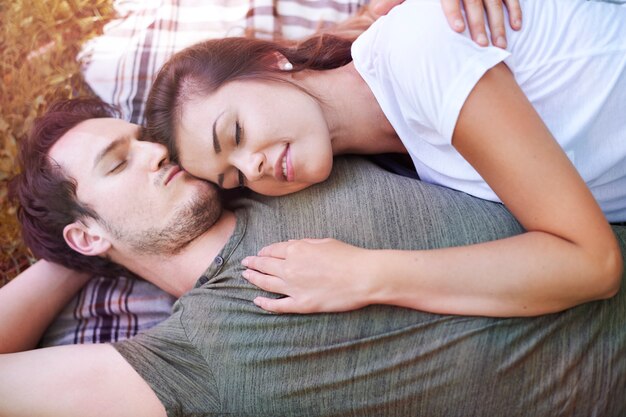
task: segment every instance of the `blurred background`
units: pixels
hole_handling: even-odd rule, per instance
[[[34,119],[44,111],[49,104],[59,99],[91,94],[80,74],[80,63],[75,59],[83,42],[101,33],[103,25],[115,16],[111,0],[0,0],[0,162],[0,287],[14,277],[34,260],[21,241],[19,227],[15,216],[16,208],[8,199],[8,180],[17,173],[17,144],[26,137]]]

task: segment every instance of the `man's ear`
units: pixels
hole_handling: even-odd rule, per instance
[[[66,242],[71,248],[77,252],[87,256],[93,256],[102,255],[110,249],[111,245],[110,241],[105,237],[94,231],[79,220],[66,226],[63,231],[63,235]]]

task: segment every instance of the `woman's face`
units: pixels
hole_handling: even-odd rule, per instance
[[[229,82],[207,96],[194,98],[183,105],[180,122],[175,131],[180,161],[183,168],[193,175],[209,180],[227,189],[245,186],[259,193],[269,195],[282,195],[295,192],[326,179],[331,172],[333,157],[329,128],[318,101],[292,84],[286,82],[242,80]]]

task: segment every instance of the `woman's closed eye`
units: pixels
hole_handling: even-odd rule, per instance
[[[226,169],[226,173],[221,173],[217,175],[217,183],[220,188],[228,189],[244,187],[245,181],[245,176],[242,171],[232,164]],[[237,147],[241,144],[243,137],[243,130],[241,125],[237,119],[234,124],[234,134],[232,138],[235,146],[233,147]]]
[[[238,120],[236,120],[235,125],[235,142],[236,146],[240,146],[242,139],[242,129],[240,124]],[[237,170],[237,177],[238,187],[243,189],[245,181],[245,177],[242,171],[238,169]]]
[[[238,186],[239,188],[243,188],[245,184],[245,177],[241,170],[237,170],[238,174]]]
[[[225,180],[224,174],[218,174],[217,184],[220,188],[224,189],[228,189],[241,188],[245,186],[245,176],[242,171],[233,166],[229,172],[233,172],[235,175],[228,173],[228,179]]]
[[[239,123],[239,121],[236,121],[235,124],[235,143],[237,146],[241,143],[242,135],[242,131],[241,126]]]

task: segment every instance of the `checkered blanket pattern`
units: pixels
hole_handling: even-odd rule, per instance
[[[252,35],[267,38],[280,37],[295,38],[307,36],[316,30],[344,20],[355,13],[366,1],[362,0],[233,0],[157,0],[137,1],[119,0],[118,7],[120,18],[107,24],[103,34],[85,45],[79,57],[84,62],[83,69],[84,77],[95,93],[108,102],[121,108],[123,118],[134,123],[143,123],[144,106],[153,79],[158,70],[171,55],[185,47],[203,40],[228,36]]]
[[[41,342],[41,346],[51,346],[68,344],[113,342],[126,339],[134,335],[138,332],[152,327],[169,316],[175,297],[163,292],[148,282],[124,277],[113,279],[94,277],[64,310],[48,330]]]

